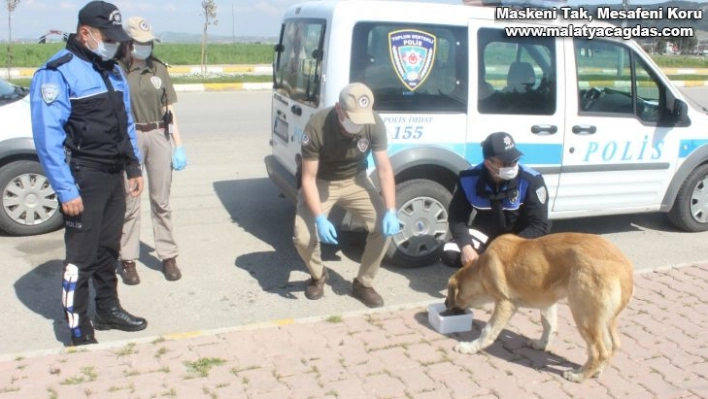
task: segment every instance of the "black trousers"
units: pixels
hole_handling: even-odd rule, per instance
[[[76,217],[65,216],[65,236],[66,256],[63,283],[63,303],[72,337],[77,337],[94,333],[88,313],[89,291],[89,279],[93,280],[95,294],[96,310],[108,309],[118,304],[116,268],[120,245],[120,241],[125,211],[125,197],[124,174],[122,170],[98,170],[72,165],[71,170],[80,192],[84,207],[84,212]]]

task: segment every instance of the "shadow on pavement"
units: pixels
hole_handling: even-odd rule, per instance
[[[14,287],[17,298],[30,310],[52,322],[55,336],[57,341],[67,344],[70,338],[62,305],[62,282],[63,260],[50,260],[36,267],[15,282]]]
[[[233,221],[247,232],[274,249],[273,251],[247,253],[236,257],[234,265],[246,271],[257,280],[264,291],[276,294],[286,298],[295,299],[293,293],[304,291],[307,279],[290,283],[289,278],[292,271],[297,270],[308,273],[292,242],[295,205],[281,195],[277,188],[268,178],[220,181],[214,183],[214,190]],[[341,261],[342,256],[354,262],[360,262],[366,237],[365,233],[340,232],[338,246],[322,245],[322,255],[324,263]],[[440,297],[439,291],[443,286],[452,272],[447,270],[441,273],[439,281],[432,281],[428,278],[422,278],[419,269],[408,269],[389,266],[384,263],[384,267],[409,279],[411,288],[419,292],[425,292],[434,297]],[[332,268],[328,268],[330,277],[328,284],[336,295],[350,295],[353,276],[342,276]]]
[[[160,259],[153,253],[155,249],[151,246],[146,244],[142,241],[140,241],[139,256],[138,260],[141,264],[154,271],[162,272],[162,263]]]
[[[564,370],[579,368],[581,366],[553,353],[534,349],[527,345],[530,338],[515,333],[507,329],[503,329],[495,342],[483,351],[490,355],[514,364],[531,368],[535,370],[542,370],[554,373],[562,376]],[[454,333],[445,335],[461,342],[469,342],[477,339],[487,322],[474,318],[471,331],[462,333]],[[414,319],[420,324],[434,331],[428,321],[428,311],[417,312]],[[556,345],[560,345],[561,340],[556,337]],[[480,356],[480,354],[471,354],[467,356]],[[448,350],[453,351],[454,343]],[[551,345],[551,351],[553,350],[553,345]]]
[[[294,205],[279,194],[277,188],[267,178],[221,181],[213,183],[215,192],[234,223],[245,231],[274,249],[270,251],[246,253],[235,258],[235,266],[246,271],[256,280],[265,292],[273,293],[289,299],[297,299],[292,293],[304,291],[306,281],[289,282],[289,277],[293,270],[306,271],[292,243],[292,226],[294,218]]]
[[[394,273],[396,273],[408,279],[410,288],[417,292],[425,293],[434,298],[445,298],[440,294],[440,290],[446,287],[448,278],[457,270],[444,266],[440,263],[418,268],[407,268],[394,265],[388,263],[384,260],[382,267]],[[347,232],[345,233],[340,233],[340,247],[343,254],[357,263],[361,258],[366,241],[366,232]]]

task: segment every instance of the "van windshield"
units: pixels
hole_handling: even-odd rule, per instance
[[[466,112],[467,108],[468,76],[467,51],[467,27],[432,25],[412,25],[382,22],[361,22],[356,25],[353,31],[350,81],[364,83],[371,88],[376,98],[375,109],[379,111],[420,112]]]
[[[282,27],[280,41],[276,48],[274,67],[274,85],[276,92],[298,101],[310,104],[317,108],[319,101],[320,72],[322,56],[322,46],[325,30],[325,21],[317,19],[297,19],[293,20],[286,20]]]

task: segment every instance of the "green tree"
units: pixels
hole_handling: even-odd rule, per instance
[[[202,6],[204,19],[203,32],[202,38],[201,59],[201,68],[202,74],[206,74],[207,54],[207,38],[208,28],[211,24],[215,26],[218,24],[218,20],[216,19],[217,13],[216,15],[217,6],[214,0],[202,0],[201,6]]]
[[[8,13],[8,37],[7,54],[7,58],[8,78],[10,75],[10,70],[12,63],[12,49],[11,51],[12,35],[11,19],[12,14],[15,10],[20,2],[20,0],[6,0],[7,7]]]

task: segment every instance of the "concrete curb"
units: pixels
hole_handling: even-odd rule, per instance
[[[373,309],[367,308],[332,315],[273,320],[249,324],[212,329],[183,332],[105,342],[76,349],[72,347],[60,347],[41,350],[4,354],[0,355],[0,362],[8,362],[19,358],[28,359],[52,355],[59,355],[74,351],[99,351],[124,347],[130,344],[141,344],[150,343],[160,340],[166,340],[173,341],[212,336],[229,333],[282,327],[295,324],[304,324],[325,321],[333,317],[345,319],[361,316],[372,315],[381,313],[394,312],[423,308],[427,309],[428,305],[441,302],[440,298],[416,302],[382,307]]]

